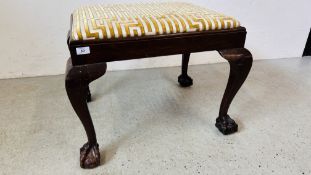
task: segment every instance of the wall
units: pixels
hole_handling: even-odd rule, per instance
[[[66,59],[70,56],[69,55],[66,44],[66,35],[69,28],[69,17],[72,10],[77,7],[85,3],[108,2],[101,0],[68,0],[64,1],[58,0],[53,1],[25,0],[20,0],[10,1],[0,0],[0,36],[1,40],[0,45],[0,78],[11,78],[60,74],[64,73]],[[189,1],[237,17],[248,30],[248,36],[246,45],[252,52],[255,59],[267,59],[293,57],[298,57],[302,55],[303,50],[311,24],[311,16],[308,8],[311,6],[311,0],[268,0],[187,0]],[[180,65],[181,55],[147,59],[108,63],[108,70],[117,70]],[[223,61],[216,52],[194,53],[191,58],[190,64],[201,64],[218,62]],[[126,2],[125,0],[121,1],[116,1],[108,0],[111,2]]]

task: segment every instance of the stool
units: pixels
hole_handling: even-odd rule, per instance
[[[87,102],[91,101],[91,94],[89,88],[90,83],[106,73],[106,62],[118,61],[142,58],[178,54],[182,54],[182,58],[181,75],[177,78],[181,87],[188,87],[193,84],[193,80],[187,73],[189,58],[191,53],[196,52],[217,50],[230,64],[230,73],[227,85],[220,106],[219,115],[216,120],[216,127],[225,135],[233,133],[238,130],[238,126],[232,118],[227,114],[230,104],[247,77],[252,65],[252,55],[244,46],[246,35],[246,29],[240,26],[239,22],[233,18],[201,7],[186,3],[172,2],[168,3],[144,3],[132,4],[94,5],[84,6],[75,10],[71,16],[71,28],[68,34],[67,42],[71,57],[67,60],[66,78],[65,83],[68,96],[73,108],[80,119],[83,125],[87,135],[88,141],[80,150],[80,166],[83,168],[94,168],[100,164],[100,155],[95,132],[91,117],[88,109]]]

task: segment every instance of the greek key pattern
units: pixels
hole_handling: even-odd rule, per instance
[[[235,28],[239,27],[241,23],[232,17],[204,8],[186,3],[173,2],[169,3],[148,3],[126,4],[103,5],[99,4],[80,7],[73,12],[73,20],[71,32],[72,36],[71,35],[72,40],[90,40],[113,39],[132,37],[136,37],[152,35],[161,35],[166,34],[190,32],[210,30],[217,30]]]

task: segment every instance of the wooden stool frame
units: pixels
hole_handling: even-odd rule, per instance
[[[87,102],[91,101],[91,94],[89,88],[90,83],[105,74],[106,70],[106,63],[108,62],[159,56],[182,54],[182,72],[178,79],[181,87],[187,87],[193,84],[192,80],[187,73],[190,53],[197,52],[217,50],[223,58],[224,58],[230,63],[230,73],[228,81],[221,103],[218,117],[217,117],[215,126],[225,135],[233,133],[238,130],[238,126],[233,119],[231,119],[227,113],[230,105],[234,97],[246,79],[251,68],[253,60],[251,54],[244,46],[247,32],[243,26],[235,29],[220,30],[197,32],[182,33],[162,35],[137,37],[132,37],[117,39],[91,41],[75,41],[71,40],[71,34],[69,31],[67,42],[71,56],[67,62],[66,77],[65,83],[68,96],[73,108],[80,119],[83,125],[87,135],[88,141],[80,150],[80,166],[83,168],[94,168],[100,164],[100,155],[95,131],[90,114],[88,109]],[[90,53],[81,55],[77,55],[77,48],[85,48],[89,49]]]

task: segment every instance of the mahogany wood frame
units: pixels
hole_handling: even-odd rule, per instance
[[[118,39],[95,41],[74,41],[70,38],[71,34],[69,32],[67,41],[71,56],[67,62],[66,77],[65,81],[67,94],[72,105],[83,125],[87,135],[88,141],[80,150],[80,166],[83,168],[94,168],[100,164],[100,156],[95,131],[90,114],[88,109],[87,102],[91,100],[91,94],[88,86],[91,82],[105,74],[106,70],[106,62],[134,59],[158,56],[178,54],[182,54],[182,74],[177,78],[182,87],[190,87],[193,83],[192,79],[188,76],[187,72],[190,53],[196,52],[216,50],[220,53],[220,55],[228,61],[230,65],[230,73],[227,85],[221,104],[218,117],[215,125],[224,135],[233,133],[238,130],[238,126],[233,119],[231,119],[227,113],[232,100],[247,77],[252,65],[252,55],[244,46],[246,35],[246,29],[242,27],[234,29],[186,33],[152,36]],[[76,47],[90,47],[90,54],[84,55],[76,55]]]

